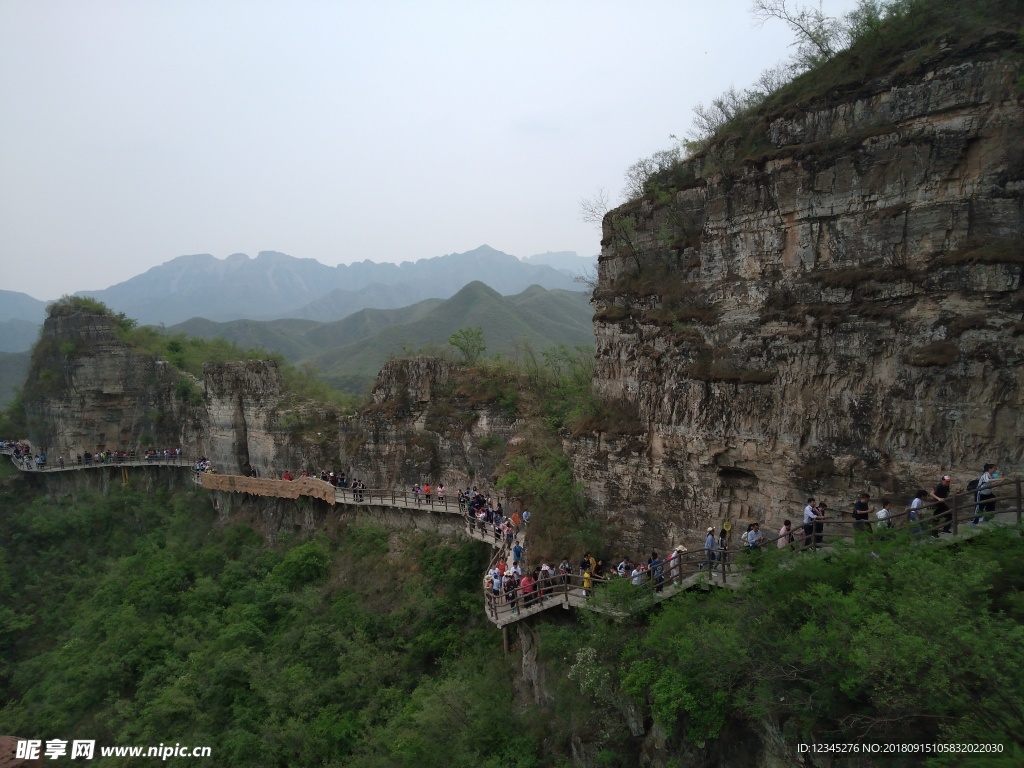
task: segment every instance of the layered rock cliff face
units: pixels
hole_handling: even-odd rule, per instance
[[[1024,112],[1014,87],[1021,65],[1007,50],[1013,38],[996,36],[972,50],[946,55],[909,76],[879,80],[810,108],[794,109],[770,123],[769,147],[748,158],[729,145],[715,146],[676,172],[677,185],[621,207],[605,217],[596,304],[596,386],[602,396],[640,410],[636,434],[597,433],[565,443],[590,497],[631,543],[672,542],[730,518],[735,522],[796,520],[808,494],[847,507],[855,491],[894,494],[897,505],[950,470],[959,488],[978,475],[982,461],[999,461],[1005,475],[1020,472],[1024,455],[1022,245],[1024,174]]]
[[[315,462],[336,454],[329,442],[337,440],[337,417],[318,405],[299,401],[282,393],[281,377],[273,361],[248,361],[206,366],[201,382],[159,357],[132,349],[121,337],[116,316],[80,307],[57,306],[45,322],[24,390],[24,404],[34,450],[49,452],[51,459],[107,450],[143,451],[149,448],[181,448],[186,457],[208,456],[221,471],[237,473],[252,467],[269,474]],[[315,428],[328,431],[329,440],[317,442]]]
[[[417,482],[443,482],[453,495],[458,487],[487,486],[496,474],[506,445],[515,439],[516,416],[514,406],[503,407],[481,382],[472,380],[472,374],[465,369],[438,358],[421,357],[391,361],[382,368],[371,396],[371,405],[358,416],[341,423],[341,463],[370,487],[408,487]]]
[[[277,364],[270,360],[250,360],[204,365],[202,426],[199,453],[209,458],[220,473],[247,473],[254,467],[261,478],[278,478],[287,470],[295,477],[303,470],[317,473],[326,468],[332,469],[337,466],[338,426],[340,416],[335,408],[287,393]]]
[[[488,388],[495,382],[473,382],[464,369],[433,357],[391,361],[381,371],[368,408],[358,415],[344,418],[335,408],[290,394],[274,361],[252,360],[204,366],[202,382],[158,357],[131,349],[123,340],[115,316],[81,307],[58,306],[46,321],[25,388],[25,406],[34,450],[72,458],[87,451],[181,448],[186,458],[208,457],[219,472],[237,474],[255,468],[261,477],[280,477],[282,472],[334,470],[362,480],[369,488],[406,488],[417,482],[443,482],[453,490],[474,483],[487,484],[494,475],[515,427],[514,407],[503,407]]]
[[[138,449],[147,446],[171,448],[196,439],[196,410],[176,390],[181,375],[164,360],[128,349],[118,332],[117,319],[106,314],[64,307],[51,314],[45,321],[22,397],[35,450],[49,452],[51,459],[76,456],[88,451]]]

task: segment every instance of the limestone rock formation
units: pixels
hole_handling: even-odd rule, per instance
[[[49,453],[52,459],[108,450],[134,450],[146,447],[175,448],[196,438],[196,411],[177,387],[183,376],[165,361],[130,349],[120,337],[117,318],[79,307],[57,306],[45,321],[22,395],[34,448]]]
[[[417,358],[392,360],[381,369],[371,396],[371,405],[359,415],[341,423],[341,464],[363,474],[359,478],[370,487],[408,487],[417,482],[443,482],[451,495],[459,488],[474,484],[486,486],[495,474],[506,444],[514,438],[516,420],[515,411],[503,408],[484,392],[478,390],[466,369],[441,359],[421,356]]]
[[[950,470],[959,489],[978,474],[982,461],[999,461],[1005,474],[1021,471],[1024,454],[1024,335],[1021,283],[1024,212],[1024,110],[1014,85],[1021,69],[1009,35],[993,35],[978,48],[939,56],[911,75],[890,76],[775,117],[759,151],[745,155],[737,144],[721,143],[685,163],[663,187],[606,215],[595,306],[597,387],[602,396],[640,410],[639,435],[600,431],[565,443],[593,501],[635,545],[676,541],[730,518],[734,522],[796,520],[808,494],[845,508],[856,490],[893,494],[897,505]]]
[[[266,359],[204,365],[202,382],[156,356],[135,350],[124,341],[119,317],[82,304],[57,304],[46,321],[25,388],[24,403],[34,450],[72,458],[87,451],[123,450],[140,454],[148,448],[181,448],[186,458],[208,457],[219,472],[238,475],[255,468],[260,477],[278,477],[287,469],[296,477],[303,469],[318,475],[324,469],[343,472],[373,488],[407,489],[417,482],[444,482],[454,496],[458,486],[489,483],[515,429],[515,416],[474,385],[466,370],[443,360],[423,357],[389,362],[381,371],[368,408],[354,416],[341,416],[338,409],[288,393],[276,364]]]

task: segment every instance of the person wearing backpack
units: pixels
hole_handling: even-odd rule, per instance
[[[984,521],[983,512],[994,513],[995,509],[995,495],[991,490],[992,481],[999,478],[997,465],[993,463],[986,463],[983,467],[983,471],[977,480],[970,482],[967,487],[967,491],[975,491],[976,501],[975,515],[971,524],[975,526]]]

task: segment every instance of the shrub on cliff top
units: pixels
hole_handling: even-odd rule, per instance
[[[88,297],[65,294],[59,299],[49,304],[46,309],[49,317],[64,317],[79,313],[85,313],[109,317],[116,321],[118,334],[124,336],[137,326],[137,321],[128,317],[123,312],[115,313],[101,301]]]

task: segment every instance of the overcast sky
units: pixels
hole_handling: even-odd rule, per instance
[[[755,25],[747,0],[442,2],[303,0],[288,2],[49,0],[0,0],[0,287],[48,300],[67,292],[108,287],[182,254],[279,251],[333,265],[360,260],[403,261],[465,251],[484,243],[521,257],[550,250],[597,254],[600,238],[595,226],[580,222],[579,201],[604,187],[617,199],[626,167],[689,131],[693,107],[731,86],[746,87],[765,68],[786,57],[792,38],[782,24]],[[824,9],[841,14],[853,1],[830,0]]]

